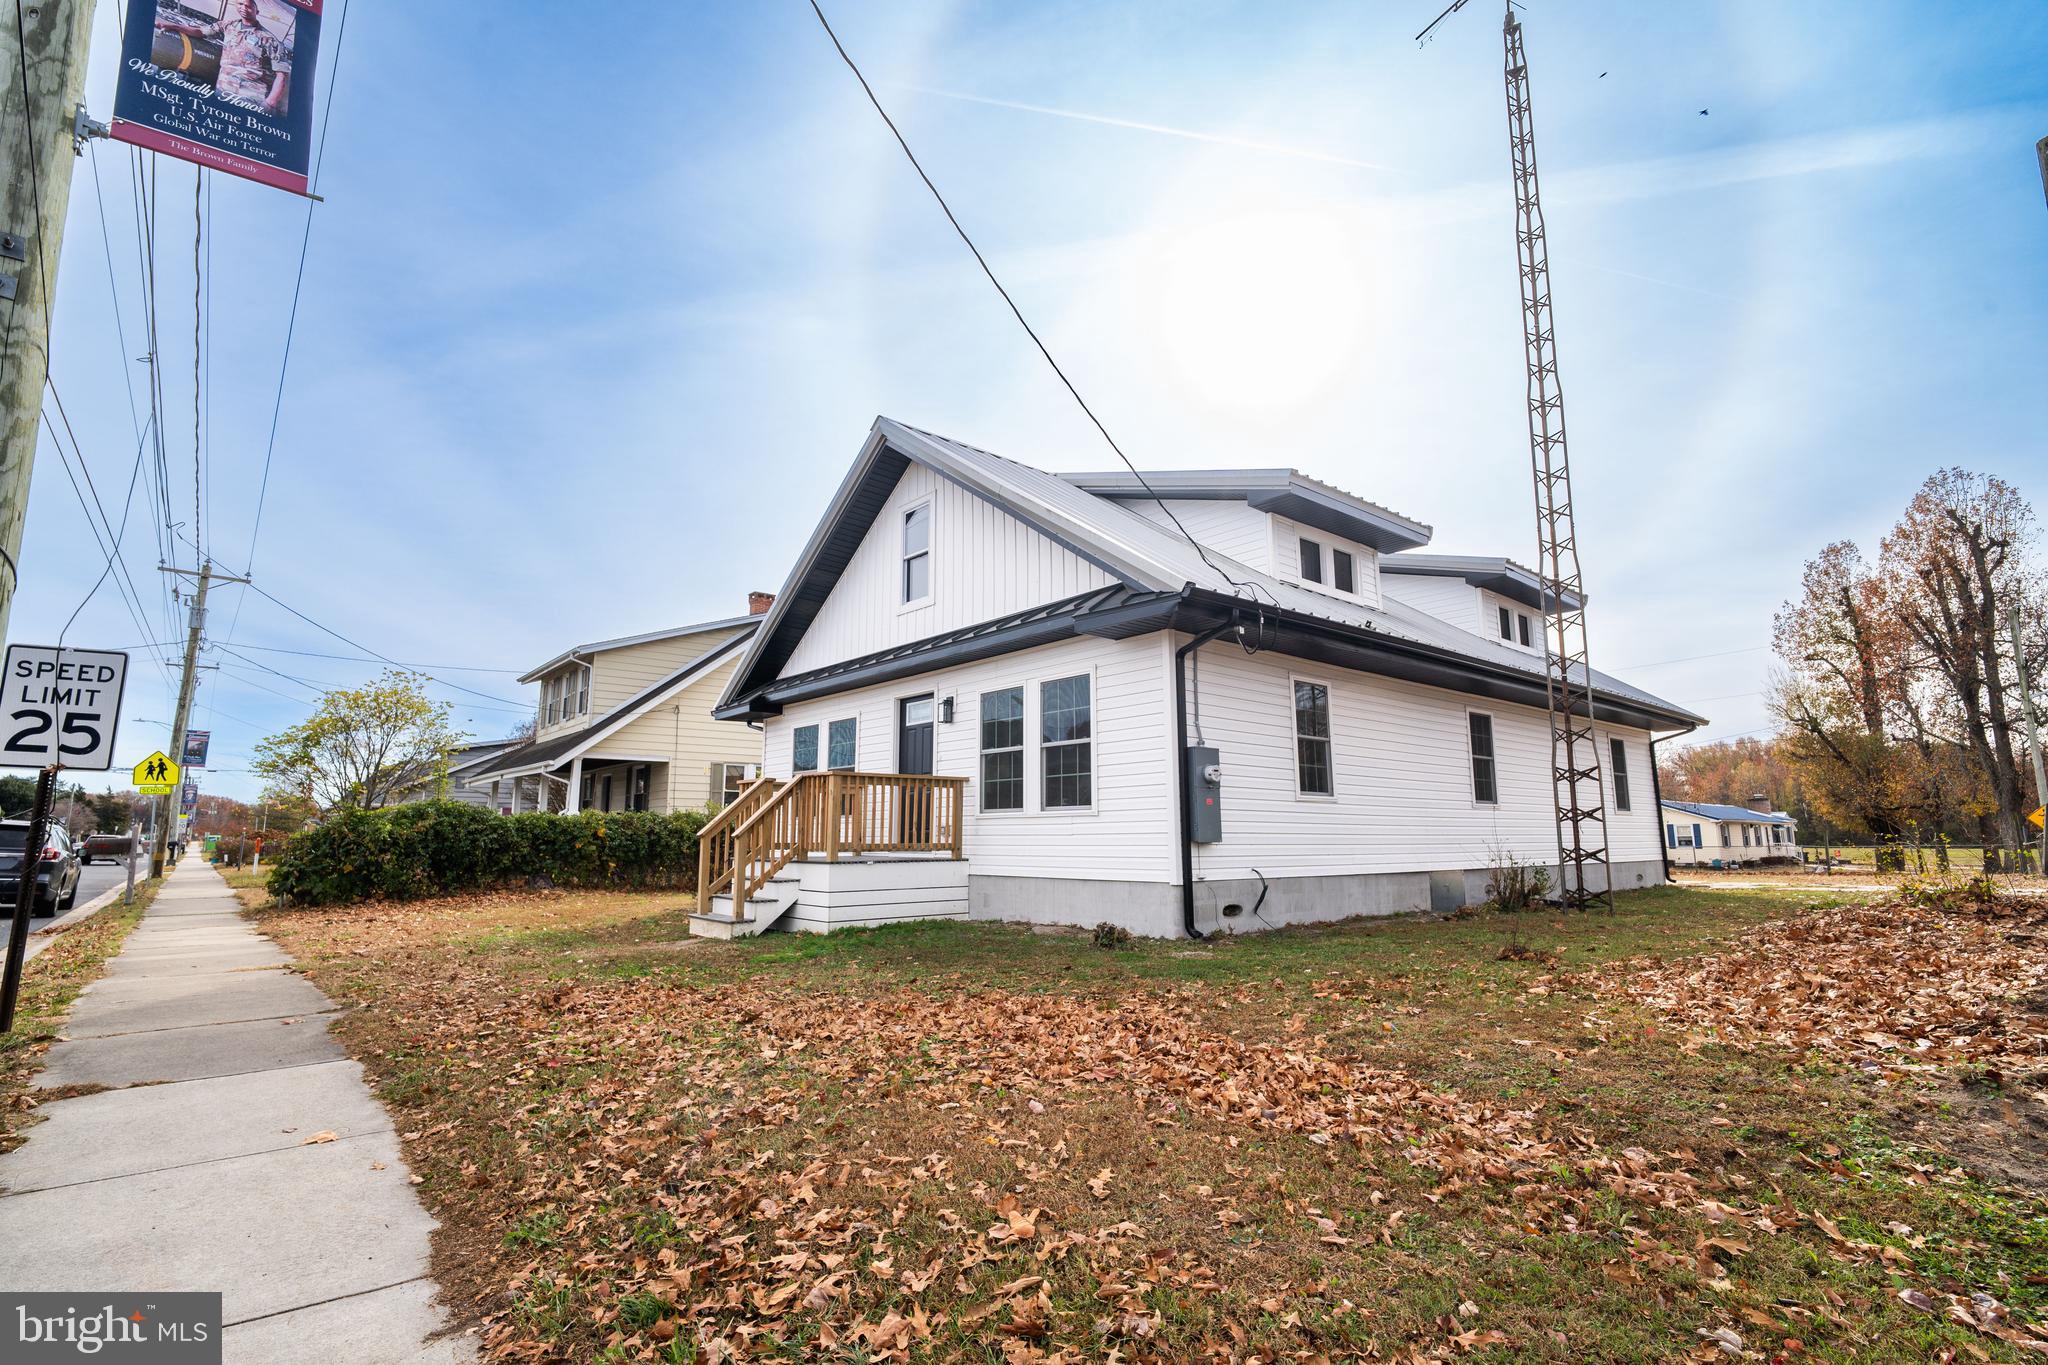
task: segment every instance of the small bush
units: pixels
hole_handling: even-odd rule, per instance
[[[296,836],[271,865],[270,893],[279,904],[302,906],[342,904],[372,899],[412,899],[535,885],[587,888],[694,888],[698,832],[708,816],[698,810],[667,815],[642,812],[586,812],[575,815],[524,814],[508,817],[456,801],[426,801],[378,810],[340,812]]]
[[[1550,891],[1551,881],[1549,868],[1541,863],[1523,862],[1504,850],[1497,850],[1491,860],[1486,888],[1488,908],[1495,911],[1520,911],[1536,905]]]
[[[1918,908],[1952,912],[1982,910],[1992,905],[1998,893],[1997,885],[1989,874],[1983,873],[1967,877],[1955,872],[1931,876],[1908,877],[1902,880],[1898,892],[1900,899]]]
[[[1107,949],[1119,949],[1131,947],[1134,937],[1127,928],[1108,922],[1101,922],[1093,930],[1093,942],[1096,947]]]

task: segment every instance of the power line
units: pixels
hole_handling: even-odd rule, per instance
[[[1615,671],[1619,672],[1641,671],[1646,669],[1754,652],[1771,649],[1770,645],[1760,645],[1731,650],[1652,662],[1626,665]]]
[[[204,186],[204,168],[195,166],[193,259],[194,267],[193,296],[194,315],[193,330],[193,394],[192,398],[194,467],[193,494],[194,519],[193,536],[195,547],[204,559],[204,527],[202,519],[202,456],[201,435],[202,413],[202,253],[204,226],[201,214]]]
[[[366,646],[317,621],[280,600],[259,585],[251,583],[250,589],[302,621],[392,667],[403,668],[407,666]],[[531,710],[531,705],[523,705],[512,700],[452,683],[421,670],[414,670],[445,687],[493,702],[504,704],[522,714]]]
[[[263,652],[340,661],[393,663],[393,661],[370,655],[346,655],[273,646],[264,646],[244,641],[236,643],[239,649],[251,649]],[[397,662],[394,666],[422,672],[428,670],[478,672],[516,676],[525,671],[520,669],[477,666]],[[174,641],[145,641],[141,647],[179,644]]]
[[[89,139],[88,143],[110,292],[110,297],[116,323],[120,363],[119,370],[131,415],[131,425],[139,439],[142,432],[141,420],[134,400],[130,368],[133,363],[128,351],[111,249],[111,244],[97,155],[98,139]]]
[[[1203,546],[1188,531],[1168,505],[1157,494],[1108,431],[1022,313],[911,148],[867,80],[833,30],[817,0],[810,0],[811,7],[842,61],[853,74],[872,105],[970,253],[1053,372],[1108,445],[1208,567],[1236,589],[1249,593],[1267,591],[1258,585],[1242,583],[1217,565]]]

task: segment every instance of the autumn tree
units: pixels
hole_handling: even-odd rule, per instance
[[[1923,684],[1905,694],[1913,724],[1962,748],[1972,758],[1991,800],[1983,815],[1986,848],[2023,849],[2026,783],[2021,774],[2023,749],[2015,734],[2019,721],[2018,676],[2006,626],[2007,609],[2016,606],[2035,617],[2030,634],[2038,635],[2043,582],[2035,557],[2039,536],[2031,508],[2015,488],[2001,480],[1950,467],[1927,480],[1882,545],[1879,586],[1886,614],[1908,644],[1903,665]]]
[[[1659,781],[1662,794],[1669,799],[1742,805],[1758,794],[1766,795],[1777,810],[1794,810],[1802,801],[1800,775],[1782,753],[1779,739],[1743,737],[1672,750],[1660,756]]]
[[[425,692],[423,676],[400,670],[387,670],[379,679],[362,687],[327,692],[310,718],[258,744],[251,770],[282,792],[309,799],[325,811],[343,808],[373,809],[410,790],[445,788],[450,757],[465,737],[450,726],[447,704],[433,702]]]

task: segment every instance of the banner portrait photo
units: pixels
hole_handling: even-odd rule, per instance
[[[129,0],[111,132],[117,139],[300,194],[306,194],[313,112],[314,69],[319,46],[321,0]]]

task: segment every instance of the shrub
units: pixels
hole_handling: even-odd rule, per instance
[[[1121,949],[1131,947],[1134,937],[1128,929],[1110,922],[1103,922],[1094,927],[1093,934],[1093,942],[1096,947],[1108,949]]]
[[[1488,908],[1497,911],[1521,911],[1534,906],[1544,898],[1550,890],[1551,880],[1549,868],[1541,863],[1520,861],[1504,848],[1492,851],[1486,888]]]
[[[1954,871],[1931,876],[1909,877],[1902,880],[1898,889],[1899,899],[1918,908],[1956,913],[1987,909],[1997,900],[1998,888],[1990,874],[1967,876]]]
[[[299,906],[348,903],[377,898],[408,899],[536,885],[588,888],[694,888],[698,834],[706,813],[585,812],[575,815],[524,814],[508,817],[456,801],[426,801],[372,811],[342,811],[294,837],[272,864],[269,890],[278,903]]]

